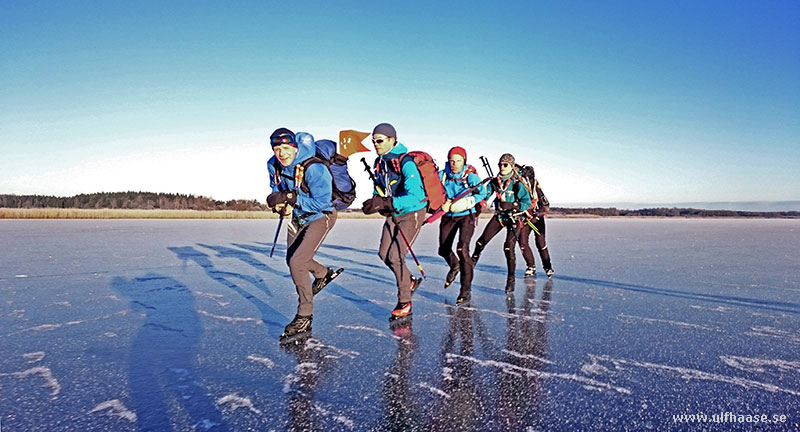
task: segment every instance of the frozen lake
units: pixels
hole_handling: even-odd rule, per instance
[[[277,220],[0,220],[0,431],[15,431],[361,430],[800,430],[800,220],[548,219],[548,238],[556,276],[523,279],[524,262],[519,254],[515,297],[504,295],[505,268],[500,235],[490,243],[477,266],[471,307],[454,307],[459,284],[442,289],[447,264],[436,255],[438,226],[424,227],[414,248],[428,277],[415,295],[413,325],[393,332],[386,321],[397,299],[393,276],[376,255],[381,220],[339,220],[316,258],[325,265],[345,267],[345,272],[315,298],[314,338],[294,349],[280,348],[277,338],[296,310],[296,295],[284,259],[284,234],[272,260],[268,256]],[[704,415],[725,423],[679,423],[680,415]]]

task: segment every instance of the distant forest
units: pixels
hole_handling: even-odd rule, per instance
[[[644,216],[667,217],[733,217],[756,218],[800,218],[800,212],[794,211],[772,212],[741,211],[729,210],[711,210],[688,208],[650,208],[634,210],[619,210],[615,208],[569,208],[551,207],[550,214],[577,215],[618,216]]]
[[[261,204],[254,200],[232,200],[224,202],[201,196],[178,194],[139,192],[116,192],[114,193],[103,193],[81,194],[70,197],[42,196],[38,195],[0,195],[0,208],[65,208],[88,209],[140,209],[195,210],[222,210],[255,211],[266,210],[266,206]]]
[[[0,208],[65,208],[88,209],[129,209],[208,210],[262,211],[267,209],[265,205],[253,200],[241,200],[219,201],[201,196],[178,194],[138,192],[80,194],[70,197],[64,197],[33,195],[0,195]],[[573,208],[551,207],[550,214],[556,215],[636,216],[675,217],[734,217],[757,218],[800,218],[800,211],[765,212],[723,210],[710,210],[687,208],[650,208],[634,210],[619,210],[615,208]],[[360,211],[355,205],[346,211]]]

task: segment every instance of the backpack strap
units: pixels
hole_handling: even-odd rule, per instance
[[[304,175],[308,167],[316,163],[321,163],[327,166],[324,161],[318,157],[314,156],[314,157],[309,158],[296,165],[294,178],[295,182],[295,187],[298,188],[307,194],[310,193],[310,189],[305,181]]]

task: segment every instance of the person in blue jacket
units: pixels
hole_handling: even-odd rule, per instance
[[[408,246],[413,244],[419,233],[426,214],[426,203],[427,199],[419,170],[411,157],[406,157],[408,150],[403,144],[398,142],[395,129],[391,124],[381,123],[374,128],[372,138],[378,156],[374,165],[375,176],[373,196],[362,204],[362,211],[366,214],[379,213],[386,217],[382,230],[378,254],[382,261],[395,275],[398,293],[398,302],[391,315],[390,321],[411,315],[411,296],[423,279],[413,277],[405,262]]]
[[[531,196],[515,166],[514,156],[506,153],[501,156],[499,163],[499,174],[490,182],[491,192],[495,194],[495,213],[476,242],[472,259],[476,265],[480,256],[487,243],[505,227],[507,231],[504,248],[507,264],[507,279],[505,289],[506,293],[514,292],[516,260],[515,246],[519,239],[522,223],[530,216],[529,212],[536,198]]]
[[[267,205],[283,217],[290,216],[290,220],[287,224],[287,246],[286,259],[298,296],[298,305],[295,317],[285,328],[280,340],[304,333],[310,333],[313,316],[313,297],[342,271],[326,267],[314,260],[314,255],[337,220],[337,213],[331,202],[332,186],[332,177],[328,168],[322,163],[309,163],[315,152],[314,139],[310,134],[302,133],[295,134],[289,129],[279,128],[269,137],[274,156],[267,162],[272,192],[267,198]],[[316,276],[313,285],[309,274]]]
[[[466,164],[467,157],[465,148],[457,146],[450,149],[448,153],[448,163],[440,173],[440,177],[444,186],[447,199],[441,208],[445,213],[440,222],[438,254],[445,259],[449,267],[444,286],[445,289],[452,283],[460,271],[460,291],[457,300],[457,304],[461,304],[470,300],[473,275],[474,263],[470,255],[470,243],[477,223],[482,197],[486,195],[486,191],[483,185],[478,186],[481,180],[473,166]],[[476,190],[453,202],[455,197],[476,186]],[[451,248],[458,234],[458,241],[455,254]]]

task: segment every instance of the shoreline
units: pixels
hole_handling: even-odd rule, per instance
[[[0,208],[0,219],[278,219],[278,215],[269,211],[206,210],[130,209],[107,209],[45,208],[26,209],[12,208]],[[799,219],[794,217],[736,216],[647,216],[637,215],[607,216],[585,213],[572,214],[558,213],[549,213],[547,219],[695,219]],[[338,219],[383,219],[380,215],[365,215],[356,210],[338,213]],[[481,219],[489,219],[493,213],[485,213],[480,216]]]

